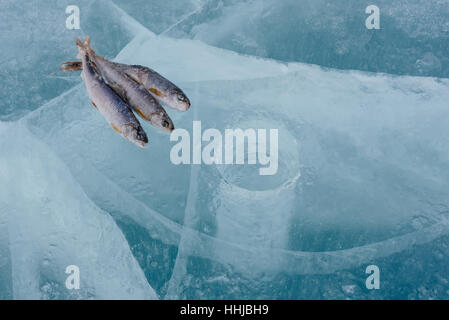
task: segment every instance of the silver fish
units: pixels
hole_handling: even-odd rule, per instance
[[[124,100],[144,119],[148,121],[154,126],[166,132],[170,132],[174,130],[174,126],[172,121],[164,109],[160,104],[147,90],[118,68],[111,62],[95,53],[95,51],[91,48],[88,37],[84,43],[90,59],[95,63],[107,85],[110,87]]]
[[[147,67],[139,65],[130,65],[114,63],[132,78],[154,94],[154,96],[169,107],[182,111],[187,111],[190,107],[190,101],[182,90],[167,79],[155,71]]]
[[[191,105],[190,101],[181,89],[167,79],[155,71],[147,67],[139,65],[130,65],[113,62],[110,62],[148,90],[160,101],[170,107],[182,111],[187,111]],[[66,71],[72,71],[81,70],[82,67],[80,63],[76,61],[70,61],[68,62],[63,62],[61,70]]]
[[[99,74],[95,64],[91,61],[85,46],[79,39],[75,40],[79,51],[78,58],[82,59],[83,70],[81,76],[84,82],[92,104],[104,117],[115,131],[138,146],[144,148],[148,142],[148,137],[135,116],[132,112],[128,104],[123,101],[111,88],[107,86]]]

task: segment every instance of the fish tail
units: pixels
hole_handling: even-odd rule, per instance
[[[86,49],[86,50],[91,49],[90,42],[90,36],[85,36],[83,44]]]
[[[86,36],[84,39],[84,47],[87,52],[91,55],[96,56],[96,54],[92,47],[91,48],[90,40],[90,36]]]
[[[82,70],[82,62],[80,61],[67,61],[61,63],[61,67],[60,70],[65,71],[75,71]]]
[[[87,35],[84,39],[84,41],[82,41],[78,38],[75,38],[75,42],[78,48],[79,52],[77,56],[77,58],[82,58],[82,53],[85,52],[91,54],[95,54],[90,44],[90,37],[88,36]]]
[[[83,54],[85,51],[84,44],[79,38],[75,38],[75,42],[78,48],[78,53],[77,58],[81,59]]]

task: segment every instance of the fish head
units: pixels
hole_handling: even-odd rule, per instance
[[[168,115],[164,112],[156,112],[151,115],[151,123],[156,127],[160,129],[165,132],[170,133],[174,130],[174,125],[172,121]]]
[[[170,90],[169,94],[167,95],[167,99],[170,100],[170,105],[171,105],[175,108],[181,111],[187,111],[190,107],[191,104],[189,100],[182,90],[178,89],[179,88],[175,88]]]
[[[143,148],[147,145],[148,141],[148,136],[140,125],[132,125],[130,124],[125,126],[125,129],[123,133],[126,138],[135,144],[142,148]]]

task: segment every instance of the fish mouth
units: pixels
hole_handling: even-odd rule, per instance
[[[139,140],[134,141],[135,144],[141,148],[146,148],[146,147],[148,143],[148,142],[143,141]]]
[[[190,108],[191,104],[189,100],[183,102],[177,101],[176,106],[177,104],[177,109],[181,111],[186,111]]]
[[[135,134],[134,139],[133,139],[138,146],[142,148],[145,148],[149,140],[147,135],[143,128],[139,126],[139,128],[137,128]]]
[[[163,132],[170,133],[174,130],[174,127],[173,126],[169,127],[165,127],[161,125],[158,125],[158,128],[162,130]]]

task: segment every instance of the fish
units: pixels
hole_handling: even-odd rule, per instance
[[[143,86],[153,94],[159,101],[168,106],[179,111],[187,111],[191,105],[190,101],[184,92],[177,86],[154,70],[145,66],[137,65],[130,65],[115,63],[119,68],[125,72],[132,78]]]
[[[182,90],[170,81],[152,69],[139,65],[130,65],[114,62],[110,62],[115,66],[121,70],[152,93],[160,102],[174,109],[181,111],[186,111],[191,107],[191,102]],[[76,61],[69,61],[67,62],[63,62],[61,70],[66,71],[72,71],[81,70],[82,64]]]
[[[113,90],[104,82],[99,73],[98,68],[90,58],[84,43],[76,37],[75,41],[79,51],[78,58],[82,59],[82,71],[81,76],[85,84],[91,103],[100,113],[116,132],[139,147],[144,148],[148,142],[148,136],[131,110],[130,106],[120,98],[114,90]]]
[[[157,128],[161,130],[169,133],[174,130],[174,124],[164,109],[156,99],[143,87],[124,72],[119,69],[111,62],[103,57],[97,55],[90,45],[90,38],[86,37],[84,44],[88,53],[89,57],[95,64],[98,68],[106,84],[110,87],[126,102],[135,110],[137,114]]]

